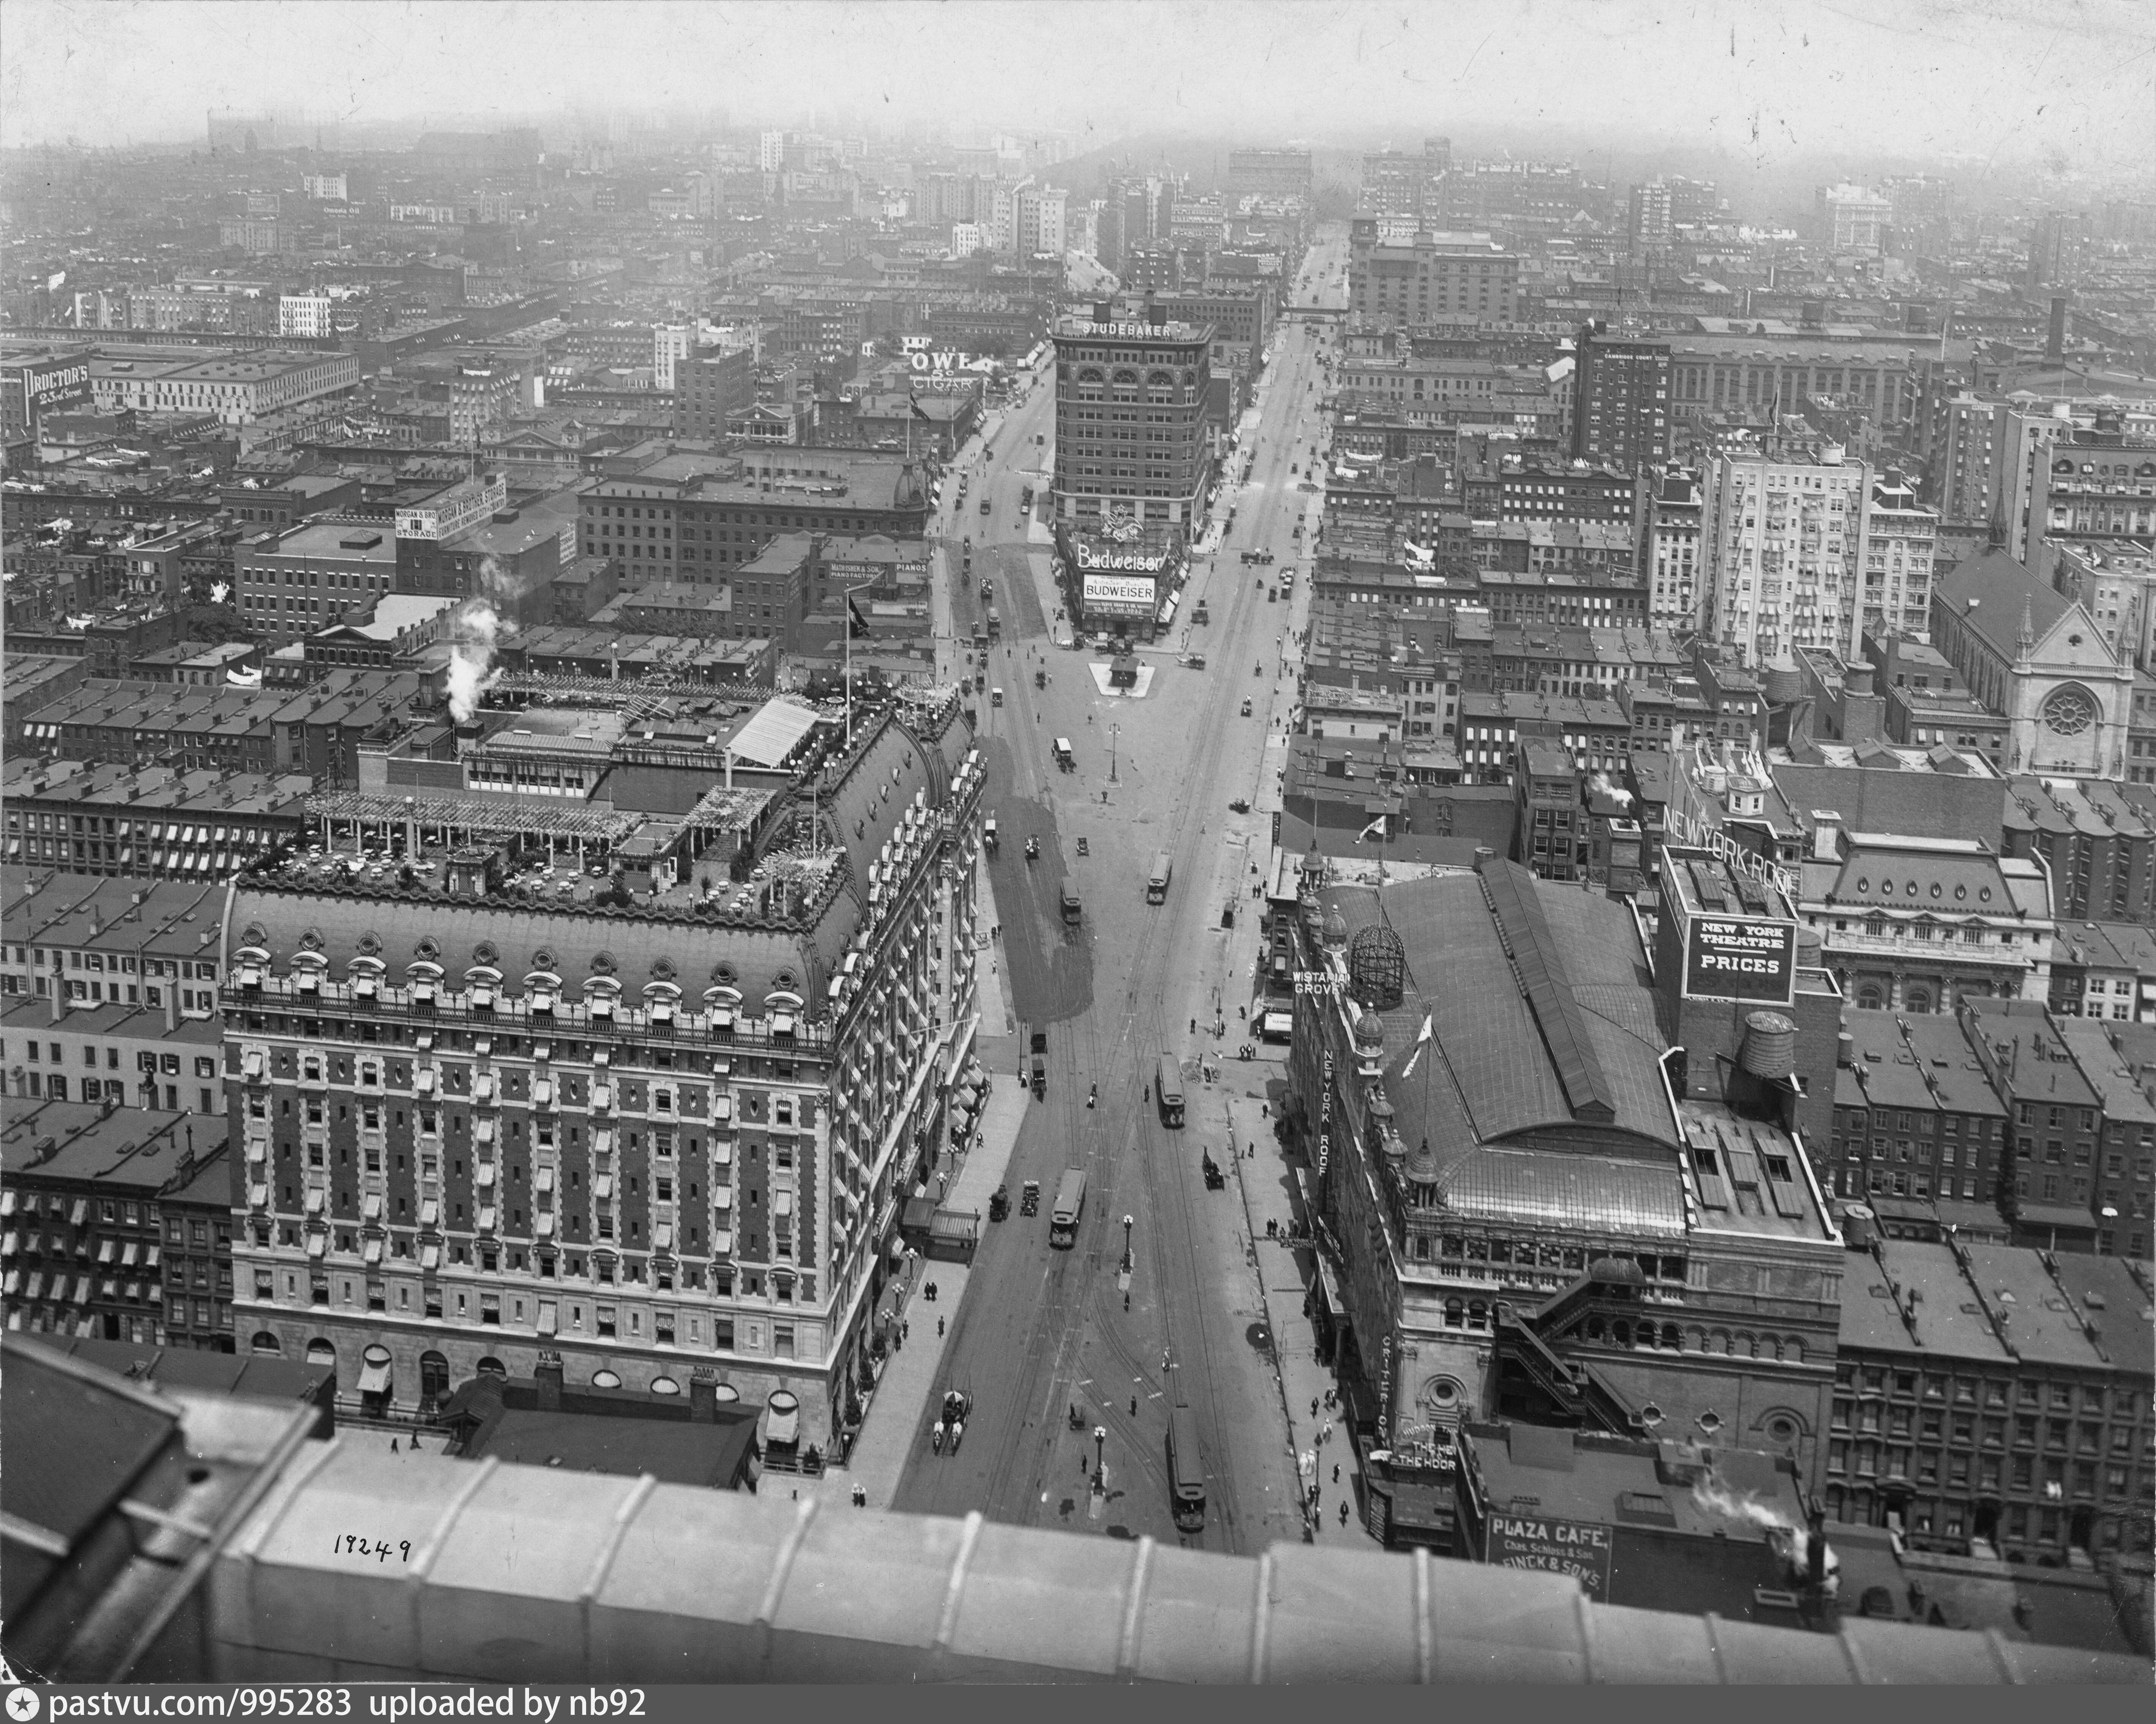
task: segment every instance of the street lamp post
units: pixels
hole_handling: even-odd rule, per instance
[[[1096,1425],[1093,1434],[1096,1447],[1096,1463],[1094,1483],[1096,1491],[1105,1491],[1104,1448],[1106,1432],[1104,1425]]]
[[[1118,744],[1120,725],[1112,723],[1109,727],[1111,743],[1111,782],[1117,782],[1117,764]]]
[[[1122,1269],[1127,1274],[1132,1270],[1132,1231],[1134,1223],[1134,1217],[1127,1213],[1122,1219],[1122,1224],[1126,1234],[1126,1247],[1123,1257]]]

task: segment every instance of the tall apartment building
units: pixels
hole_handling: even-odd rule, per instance
[[[345,172],[332,174],[302,174],[301,178],[301,194],[311,200],[342,203],[348,200],[348,177]]]
[[[280,337],[328,337],[335,332],[332,316],[334,303],[327,295],[281,295],[279,302],[278,332]]]
[[[2079,283],[2096,242],[2089,218],[2084,212],[2071,211],[2049,213],[2032,223],[2028,249],[2026,285],[2031,292],[2045,288],[2071,287]]]
[[[759,133],[757,161],[759,171],[767,174],[783,172],[786,164],[786,135],[782,130],[768,130]]]
[[[1029,184],[1018,198],[1014,249],[1019,256],[1060,255],[1066,248],[1067,193],[1060,187]]]
[[[975,872],[983,772],[954,697],[896,709],[872,721],[783,818],[759,883],[724,910],[654,900],[604,913],[512,903],[498,895],[499,855],[456,852],[440,890],[367,892],[244,880],[234,895],[225,947],[226,1064],[235,1149],[234,1322],[242,1352],[336,1358],[341,1388],[365,1412],[427,1410],[481,1371],[525,1377],[559,1359],[568,1383],[677,1393],[716,1379],[718,1398],[768,1408],[764,1444],[832,1449],[890,1270],[899,1213],[973,1084]]]
[[[673,362],[675,430],[681,437],[717,444],[725,439],[726,417],[754,403],[756,398],[755,355],[749,346],[706,347],[682,354]]]
[[[1671,348],[1667,342],[1609,336],[1600,326],[1589,324],[1580,330],[1576,349],[1572,456],[1635,474],[1667,461],[1670,453]]]
[[[1862,584],[1851,647],[1860,647],[1862,633],[1898,633],[1924,638],[1928,636],[1931,592],[1938,529],[1938,515],[1918,503],[1914,488],[1900,474],[1889,472],[1873,484],[1863,514],[1860,557]]]
[[[1388,150],[1363,156],[1359,209],[1373,215],[1420,219],[1424,165],[1422,156]]]
[[[1689,631],[1699,628],[1704,580],[1701,557],[1702,489],[1697,474],[1683,469],[1670,469],[1650,477],[1643,523],[1640,566],[1648,573],[1650,623],[1656,628]]]
[[[1056,351],[1055,484],[1057,520],[1063,524],[1098,529],[1107,517],[1126,514],[1141,526],[1158,524],[1188,535],[1197,531],[1214,469],[1202,413],[1209,386],[1213,326],[1172,322],[1162,308],[1148,305],[1143,321],[1116,321],[1111,305],[1096,303],[1091,319],[1060,318],[1053,330]]]
[[[1631,254],[1636,260],[1668,250],[1674,236],[1673,203],[1671,188],[1665,181],[1658,180],[1631,187],[1627,231]]]
[[[1481,322],[1512,322],[1517,316],[1519,260],[1483,234],[1423,232],[1409,244],[1383,244],[1377,217],[1358,217],[1352,224],[1349,310],[1358,317],[1378,326],[1420,326],[1441,317],[1471,316]]]
[[[1258,148],[1231,151],[1229,160],[1229,190],[1232,195],[1309,196],[1312,181],[1312,156],[1308,150]]]
[[[1892,207],[1886,198],[1860,185],[1844,182],[1820,188],[1817,197],[1822,239],[1834,253],[1877,256],[1883,249],[1892,223]]]
[[[1866,463],[1845,460],[1837,445],[1807,445],[1777,440],[1769,446],[1719,454],[1705,469],[1702,495],[1703,626],[1713,641],[1735,649],[1748,665],[1758,666],[1800,645],[1850,650],[1861,613],[1856,602],[1864,511],[1872,476]]]

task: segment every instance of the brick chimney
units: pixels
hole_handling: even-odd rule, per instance
[[[689,1405],[691,1422],[714,1424],[716,1421],[716,1375],[709,1369],[698,1368],[690,1372]]]

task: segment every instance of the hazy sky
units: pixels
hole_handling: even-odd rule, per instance
[[[843,110],[996,126],[1091,128],[1101,143],[1132,131],[1219,132],[1360,144],[1375,130],[1412,146],[1425,133],[1555,125],[1608,136],[1722,146],[1764,165],[1796,154],[1854,150],[2128,168],[2156,164],[2156,4],[2148,0],[1237,0],[853,3],[377,0],[6,0],[0,23],[0,142],[200,139],[209,107],[271,108],[353,118],[647,109],[721,110],[733,121],[834,121]]]

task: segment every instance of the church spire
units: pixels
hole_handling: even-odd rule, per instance
[[[2033,630],[2032,601],[2025,596],[2024,608],[2016,643],[2016,655],[2018,659],[2025,661],[2031,657],[2035,643]]]

